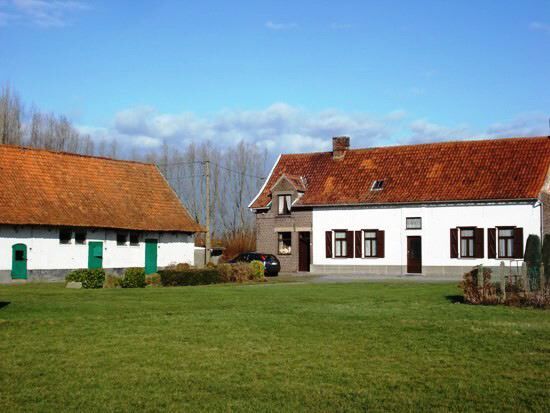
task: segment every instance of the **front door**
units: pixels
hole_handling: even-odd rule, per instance
[[[12,270],[11,274],[13,279],[27,279],[27,248],[25,244],[16,244],[12,246]]]
[[[422,245],[420,236],[407,236],[407,273],[422,273]]]
[[[88,242],[89,249],[88,260],[88,269],[97,269],[102,268],[103,264],[102,265],[103,259],[103,242]]]
[[[145,274],[152,274],[157,272],[157,248],[158,240],[154,239],[145,239]]]
[[[310,232],[299,232],[299,271],[303,271],[308,272],[310,271],[311,255],[311,251]]]

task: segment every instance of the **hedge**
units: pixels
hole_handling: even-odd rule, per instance
[[[161,282],[163,286],[179,286],[202,285],[219,283],[224,281],[221,276],[219,271],[217,269],[207,268],[202,269],[172,270],[167,270],[159,271]]]

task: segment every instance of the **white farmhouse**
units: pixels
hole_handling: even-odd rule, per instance
[[[61,280],[69,270],[83,268],[103,268],[113,271],[120,271],[129,267],[144,267],[147,273],[157,272],[157,268],[174,263],[194,263],[194,233],[204,230],[190,216],[155,165],[150,164],[3,145],[0,149],[0,282],[10,282],[15,279],[32,280]]]
[[[388,274],[394,275],[415,274],[456,277],[477,264],[496,267],[503,261],[508,265],[520,265],[527,236],[533,234],[541,235],[550,232],[550,139],[546,137],[467,141],[349,150],[349,137],[335,137],[332,152],[280,155],[264,186],[249,206],[256,214],[258,252],[277,254],[283,271],[311,271],[319,273]]]

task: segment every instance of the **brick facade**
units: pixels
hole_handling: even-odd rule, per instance
[[[311,209],[292,209],[290,215],[278,215],[277,204],[278,195],[291,194],[293,202],[299,194],[291,183],[284,179],[282,179],[274,186],[272,191],[273,201],[269,209],[256,211],[256,250],[259,252],[269,253],[277,256],[281,263],[281,271],[286,272],[294,272],[298,271],[299,256],[299,232],[311,232],[312,222],[312,216]],[[278,254],[278,232],[291,232],[291,254],[287,255],[282,255]]]

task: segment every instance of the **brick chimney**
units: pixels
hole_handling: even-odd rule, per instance
[[[332,138],[333,148],[332,155],[333,153],[333,159],[342,159],[345,155],[346,151],[349,149],[350,145],[350,138],[346,136],[337,136],[339,137],[334,137]]]

